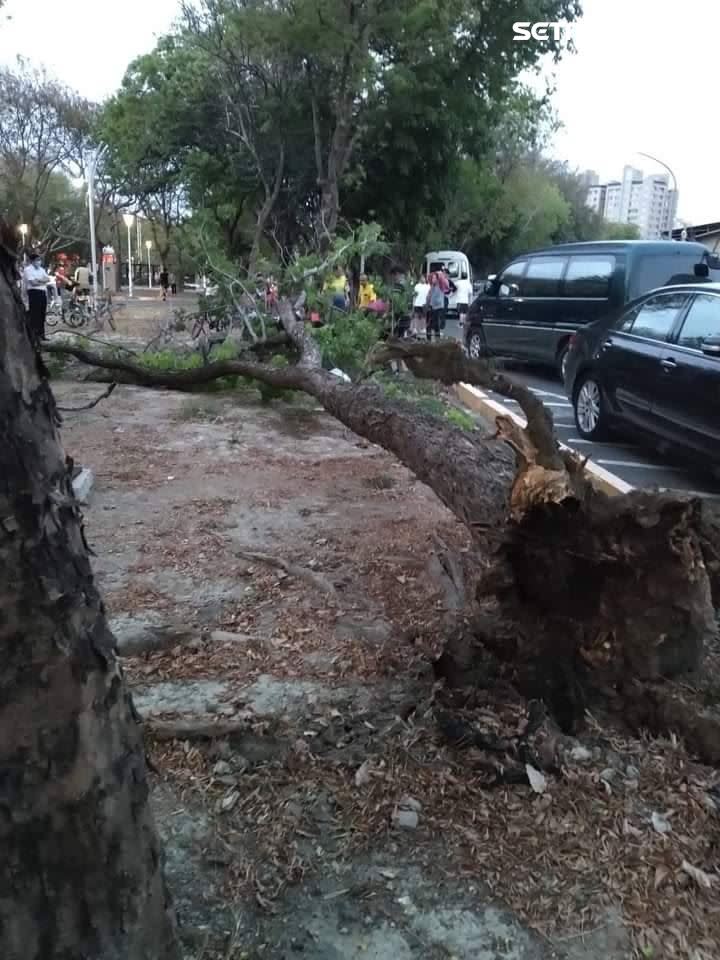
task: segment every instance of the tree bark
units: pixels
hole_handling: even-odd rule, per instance
[[[717,586],[717,549],[700,502],[640,493],[612,498],[592,488],[577,457],[560,451],[549,412],[530,391],[478,361],[467,360],[458,345],[389,344],[376,351],[375,363],[402,359],[416,376],[488,386],[519,401],[529,425],[521,430],[510,418],[498,417],[496,438],[461,431],[436,418],[419,413],[413,405],[387,397],[379,387],[368,383],[347,385],[322,369],[316,341],[294,322],[287,304],[281,310],[286,330],[299,352],[299,362],[283,369],[246,361],[221,362],[196,370],[166,375],[135,368],[139,383],[180,388],[233,373],[309,393],[351,430],[395,454],[467,526],[479,548],[476,559],[476,611],[484,611],[486,629],[455,632],[446,649],[444,667],[458,682],[475,682],[484,660],[475,653],[481,647],[515,666],[516,680],[525,695],[546,701],[567,732],[581,724],[588,693],[602,691],[621,701],[629,681],[655,681],[698,670],[706,644],[717,635],[710,587]],[[75,347],[58,347],[88,362],[128,371],[133,365],[90,356]]]
[[[161,851],[148,801],[148,787],[141,735],[117,660],[102,602],[94,583],[79,510],[56,429],[58,416],[41,359],[32,349],[15,283],[16,268],[6,233],[0,240],[0,848],[0,955],[5,960],[173,960],[179,957],[173,915],[163,876]]]
[[[284,143],[279,146],[277,166],[273,183],[271,187],[264,175],[261,176],[264,187],[264,200],[257,214],[251,249],[248,262],[248,273],[250,277],[254,277],[257,270],[257,263],[259,259],[261,246],[269,218],[277,202],[283,182],[285,165],[285,152]]]

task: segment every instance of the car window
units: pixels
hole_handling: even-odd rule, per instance
[[[448,277],[454,279],[458,278],[460,273],[460,267],[458,261],[435,261],[430,263],[429,273],[438,272],[443,269],[444,269]]]
[[[502,274],[499,281],[498,290],[499,296],[504,297],[510,296],[510,288],[512,284],[516,284],[522,288],[521,283],[524,272],[527,265],[527,261],[521,260],[509,265]]]
[[[654,340],[663,341],[667,340],[672,330],[679,313],[685,306],[688,300],[688,295],[683,293],[656,295],[643,302],[624,315],[618,328],[624,332],[630,332],[634,335]]]
[[[672,279],[676,282],[695,282],[694,269],[695,265],[698,261],[698,254],[694,250],[686,254],[682,253],[666,254],[658,256],[643,255],[638,259],[632,272],[629,295],[631,299],[655,288],[668,285]]]
[[[582,298],[608,298],[611,278],[615,268],[615,258],[611,256],[601,257],[578,256],[571,257],[565,277],[565,295],[569,297]]]
[[[559,297],[560,283],[568,258],[560,257],[535,257],[530,260],[522,288],[522,296],[527,297]]]
[[[701,349],[704,340],[712,338],[720,338],[720,297],[707,294],[698,294],[693,301],[679,335],[677,344],[695,349]]]

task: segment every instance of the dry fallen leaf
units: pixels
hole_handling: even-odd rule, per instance
[[[357,770],[355,776],[355,785],[358,787],[366,786],[370,779],[369,768],[369,761],[366,760]]]
[[[538,794],[542,794],[545,792],[547,785],[547,781],[543,774],[531,765],[526,763],[526,771],[530,785],[533,791]]]
[[[224,812],[230,812],[237,803],[239,799],[239,793],[236,791],[231,791],[221,800],[221,810]]]
[[[716,877],[709,874],[699,868],[693,866],[685,860],[682,861],[682,870],[692,878],[697,884],[700,887],[707,890],[711,889],[716,879]]]
[[[651,817],[652,826],[658,834],[667,834],[672,831],[672,827],[666,816],[653,811]]]

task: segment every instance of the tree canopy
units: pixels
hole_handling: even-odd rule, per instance
[[[496,0],[392,0],[279,0],[206,0],[186,7],[178,29],[130,66],[120,91],[105,108],[99,134],[109,144],[114,172],[141,206],[162,207],[162,191],[181,191],[175,218],[190,222],[252,268],[264,257],[285,259],[299,246],[324,243],[334,232],[371,220],[379,222],[400,258],[415,258],[434,231],[488,256],[504,252],[502,240],[524,223],[516,208],[541,180],[533,212],[529,211],[527,241],[548,240],[570,217],[562,190],[532,159],[552,124],[548,97],[534,95],[520,82],[524,71],[536,69],[541,52],[563,55],[563,43],[552,38],[546,47],[512,42],[512,22],[519,17],[574,20],[582,11],[575,0],[530,0],[509,6]]]
[[[121,244],[120,213],[130,207],[148,220],[155,251],[181,269],[193,254],[203,260],[211,249],[253,272],[268,261],[287,265],[298,251],[328,246],[335,232],[349,233],[361,223],[380,223],[395,260],[411,265],[432,245],[463,248],[477,265],[494,265],[521,250],[549,242],[635,235],[630,227],[608,224],[586,206],[586,184],[574,171],[543,156],[555,126],[551,95],[534,93],[524,81],[545,52],[559,59],[569,48],[552,35],[546,45],[514,43],[511,24],[518,18],[572,21],[582,14],[577,0],[527,0],[511,5],[493,0],[366,0],[202,0],[184,7],[180,22],[148,53],[130,64],[119,92],[101,107],[87,102],[23,62],[1,71],[0,204],[10,222],[30,222],[35,239],[48,251],[88,243],[82,183],[91,149],[103,144],[106,149],[96,177],[98,242]]]

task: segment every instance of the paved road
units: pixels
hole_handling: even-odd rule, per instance
[[[720,497],[720,480],[684,462],[678,455],[659,455],[652,447],[639,444],[635,439],[619,437],[613,443],[595,443],[579,437],[574,421],[573,411],[560,380],[551,372],[518,364],[512,366],[511,374],[514,378],[530,387],[552,411],[559,440],[635,488],[655,488],[693,493],[706,497]],[[492,398],[514,412],[520,413],[517,403],[491,393]],[[446,332],[448,336],[459,336],[460,331],[455,323],[449,323]]]

